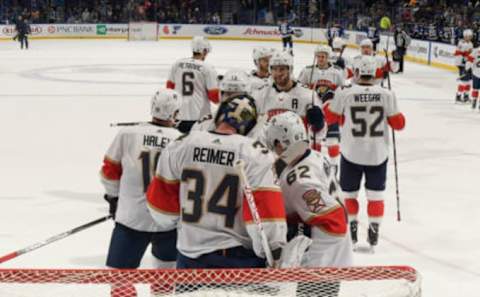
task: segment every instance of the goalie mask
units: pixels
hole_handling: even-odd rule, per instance
[[[265,133],[266,142],[269,149],[274,151],[278,154],[279,153],[276,149],[277,144],[281,144],[283,150],[278,156],[288,164],[308,149],[308,140],[306,128],[301,117],[295,113],[290,111],[285,112],[272,117],[266,130]]]
[[[257,111],[256,106],[254,100],[251,96],[247,95],[237,95],[227,99],[221,103],[217,111],[215,118],[215,123],[217,126],[222,122],[224,122],[235,128],[239,134],[243,135],[247,135],[255,126],[257,122]]]
[[[182,97],[175,91],[171,89],[160,88],[151,99],[151,116],[157,119],[167,121],[171,120],[175,120],[175,117],[182,103]]]

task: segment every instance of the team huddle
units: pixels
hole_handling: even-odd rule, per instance
[[[290,52],[256,47],[253,52],[254,70],[249,73],[241,70],[229,70],[221,77],[205,60],[211,49],[209,41],[201,36],[192,39],[192,57],[178,60],[171,68],[166,87],[157,91],[151,102],[151,122],[121,129],[105,155],[100,175],[115,223],[106,266],[117,268],[137,268],[148,245],[152,243],[152,252],[158,268],[234,268],[267,267],[266,257],[271,254],[274,261],[267,266],[282,267],[295,255],[289,255],[289,244],[301,235],[310,238],[309,247],[297,265],[304,267],[347,267],[353,265],[353,244],[357,243],[359,204],[357,200],[363,177],[368,201],[368,244],[376,246],[384,210],[383,194],[385,190],[390,133],[390,129],[401,130],[405,125],[405,118],[398,108],[395,93],[379,85],[389,72],[395,69],[395,63],[374,54],[372,42],[367,39],[361,42],[361,54],[351,59],[343,57],[344,42],[338,38],[332,41],[332,46],[318,45],[314,52],[314,64],[306,66],[295,80],[293,73],[294,61]],[[242,161],[245,169],[240,172],[235,164]],[[256,219],[257,215],[262,223],[260,229]],[[254,206],[247,200],[253,195]]]

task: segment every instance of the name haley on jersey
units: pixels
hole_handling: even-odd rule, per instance
[[[179,131],[173,128],[169,128],[152,124],[146,124],[125,128],[119,131],[106,153],[101,171],[101,181],[105,188],[107,196],[120,197],[115,219],[118,222],[128,227],[139,231],[156,232],[160,230],[158,226],[151,217],[147,209],[145,193],[149,183],[154,174],[156,165],[160,155],[164,148],[172,141],[182,135]]]

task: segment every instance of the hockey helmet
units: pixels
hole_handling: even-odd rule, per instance
[[[171,89],[160,88],[154,95],[151,100],[151,116],[157,119],[166,121],[175,119],[175,116],[182,104],[182,97],[175,91]]]

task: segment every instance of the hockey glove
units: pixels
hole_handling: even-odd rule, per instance
[[[345,64],[345,60],[341,57],[340,56],[334,64],[335,65],[340,68],[343,69],[345,69],[346,65]]]
[[[281,159],[277,159],[274,163],[273,165],[275,174],[277,178],[281,178],[280,177],[283,171],[287,166],[286,162]]]
[[[106,194],[105,193],[104,198],[109,204],[109,214],[112,215],[112,218],[115,219],[115,216],[118,204],[118,197],[110,196]]]
[[[324,116],[322,111],[320,107],[314,105],[308,109],[306,115],[308,124],[310,124],[314,132],[317,132],[322,130],[325,124],[324,120]]]

